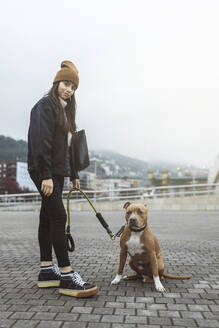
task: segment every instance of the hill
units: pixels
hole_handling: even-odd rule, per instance
[[[0,135],[0,161],[8,161],[8,162],[17,160],[18,161],[27,161],[27,142],[26,142],[22,140],[16,140],[10,137],[6,137],[2,135]]]
[[[137,177],[141,178],[146,175],[147,167],[148,169],[148,165],[145,161],[140,160],[120,154],[116,152],[104,150],[92,150],[91,152],[90,150],[91,166],[86,170],[91,171],[96,171],[98,176],[111,177]]]

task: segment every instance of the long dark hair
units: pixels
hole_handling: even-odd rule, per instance
[[[62,130],[67,133],[68,132],[75,132],[76,130],[76,124],[75,120],[76,114],[76,103],[74,93],[71,98],[67,100],[67,104],[65,108],[66,109],[63,109],[58,96],[58,88],[59,82],[55,82],[57,83],[54,83],[51,89],[49,90],[48,95],[56,107],[57,109],[57,123]]]

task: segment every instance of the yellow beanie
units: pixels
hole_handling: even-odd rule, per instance
[[[66,60],[61,63],[61,70],[57,72],[57,73],[53,82],[54,83],[61,81],[70,81],[74,84],[76,88],[78,88],[79,82],[79,80],[78,71],[76,67],[71,61]]]

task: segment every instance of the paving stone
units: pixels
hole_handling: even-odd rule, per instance
[[[10,311],[16,312],[16,311],[20,312],[24,312],[28,311],[29,308],[30,310],[30,305],[23,305],[19,304],[21,305],[14,305],[10,307]]]
[[[63,328],[85,328],[87,327],[87,323],[77,322],[72,323],[74,322],[67,322],[65,321],[62,327]]]
[[[159,303],[164,304],[171,304],[175,303],[174,299],[170,298],[158,297],[160,298],[156,297],[155,302],[156,303],[157,303],[161,304]]]
[[[190,305],[189,303],[188,307],[190,311],[210,311],[209,307],[206,305]]]
[[[86,328],[110,328],[111,326],[111,324],[109,323],[88,323],[88,327],[87,325]]]
[[[0,311],[2,312],[8,310],[10,307],[10,305],[5,304],[1,304],[0,307]]]
[[[185,327],[189,326],[193,327],[194,326],[196,327],[197,326],[195,320],[191,319],[185,319],[187,318],[183,319],[173,318],[172,321],[173,319],[173,323],[174,325],[183,326],[187,326]],[[205,328],[207,328],[206,326]]]
[[[106,305],[104,306],[108,307],[119,308],[124,308],[125,307],[125,303],[117,302],[106,302]],[[130,303],[133,304],[135,303]]]
[[[86,302],[84,306],[91,307],[104,307],[106,303],[105,301],[92,301],[90,300]],[[115,303],[118,304],[119,307],[119,303]]]
[[[219,324],[219,321],[217,320],[198,320],[200,319],[196,320],[198,325],[198,327],[202,327],[207,328],[205,327],[212,328],[218,328]]]
[[[147,324],[147,317],[143,316],[127,316],[125,319],[125,323],[131,323],[136,324],[138,323]]]
[[[164,293],[163,295],[164,297],[173,298],[181,298],[181,295],[178,293]]]
[[[179,311],[175,311],[167,310],[164,311],[160,310],[158,311],[160,316],[160,317],[164,317],[175,318],[179,318],[180,316]]]
[[[39,322],[40,321],[34,320],[20,320],[16,322],[13,326],[13,328],[33,328],[38,327],[43,328],[45,327],[43,326],[38,326]],[[46,327],[45,328],[49,327],[47,328],[57,328],[59,327],[48,326]]]
[[[34,313],[32,312],[14,312],[16,313],[12,313],[14,314],[9,317],[12,319],[31,319],[29,318],[33,317]]]
[[[25,302],[29,304],[27,305],[37,305],[35,306],[39,305],[39,306],[47,303],[46,302],[45,300],[34,300],[30,299]]]
[[[55,320],[59,321],[63,320],[64,322],[64,320],[69,321],[77,321],[77,320],[79,316],[79,314],[73,313],[58,313],[58,314],[55,318]]]
[[[193,312],[185,311],[181,311],[181,316],[184,318],[190,318],[197,319],[201,319],[203,318],[202,313],[197,311]]]
[[[218,301],[216,300],[199,299],[196,299],[195,302],[196,304],[200,304],[201,305],[203,304],[206,305],[204,304],[209,305],[213,305]],[[219,302],[218,303],[219,305]]]
[[[127,308],[123,309],[119,308],[115,310],[115,314],[118,315],[135,315],[136,313],[135,309]]]
[[[97,307],[99,308],[94,308],[93,313],[94,314],[104,314],[102,315],[107,314],[112,315],[114,311],[114,309],[112,308],[101,308]],[[117,309],[115,310],[119,310],[121,309]],[[114,314],[118,314],[120,313],[116,313]]]
[[[0,319],[5,319],[10,317],[13,313],[13,312],[8,311],[6,312],[0,312]]]
[[[186,311],[187,310],[187,306],[184,304],[167,304],[167,309],[170,310],[182,311]]]
[[[61,294],[61,298],[64,298],[65,300],[65,301],[64,305],[67,306],[73,307],[74,306],[83,306],[88,303],[86,301],[85,299],[77,299],[70,297],[62,296]]]
[[[196,302],[197,301],[189,298],[182,298],[180,299],[175,299],[175,302],[178,304],[191,304]]]
[[[112,328],[134,328],[135,327],[135,323],[133,326],[133,324],[129,324],[125,323],[126,324],[122,323],[118,324],[113,323],[112,326]],[[144,326],[145,328],[145,325]]]
[[[147,310],[166,310],[167,308],[166,304],[147,304],[146,306]]]
[[[73,313],[91,313],[93,309],[93,307],[77,307],[75,305],[71,311]]]
[[[0,321],[0,328],[11,328],[13,324],[14,324],[16,320],[6,319],[1,318]]]
[[[155,301],[153,297],[136,297],[136,301],[138,304],[138,302],[146,304],[144,303],[154,303],[154,301]],[[127,302],[129,302],[128,300]]]
[[[54,319],[54,318],[56,315],[56,313],[40,312],[36,313],[32,318],[34,320],[38,319],[39,320],[50,320]]]
[[[120,323],[124,321],[124,316],[122,315],[103,315],[101,319],[101,322],[116,323]]]
[[[146,304],[142,303],[126,303],[126,308],[132,308],[141,309],[145,309],[146,308]]]
[[[146,328],[144,327],[149,328],[159,328],[162,326],[158,325],[151,325],[147,324],[146,326],[143,324],[137,324],[137,326],[135,327],[140,328]],[[130,327],[130,328],[134,328],[132,327],[134,326]],[[163,325],[162,328],[164,327]],[[180,328],[182,328],[181,326]]]
[[[46,321],[42,320],[37,327],[38,328],[60,328],[62,324],[61,320],[60,322],[48,321]]]
[[[49,312],[53,312],[58,313],[56,312],[66,313],[70,313],[73,307],[68,305],[69,306],[63,305],[65,306],[56,305],[58,306],[53,305],[55,306],[47,306],[47,308]]]
[[[219,320],[219,312],[202,312],[202,314],[205,320],[206,319],[214,319]]]
[[[160,318],[150,317],[149,320],[149,324],[154,325],[152,324],[159,325],[171,325],[171,319],[169,318],[165,318],[167,317]]]
[[[101,317],[101,315],[93,314],[81,314],[79,317],[78,321],[94,322],[99,322]]]
[[[121,302],[134,302],[135,301],[135,297],[129,297],[123,296],[125,297],[118,296],[116,300],[116,301]],[[137,296],[136,300],[136,302],[138,298]]]
[[[29,310],[31,312],[48,312],[50,310],[50,306],[49,306],[43,305],[45,306],[31,306]]]
[[[219,311],[219,305],[209,305],[209,307],[211,310],[212,311]]]
[[[191,328],[191,327],[188,326],[177,326],[175,325],[173,326],[172,325],[170,326],[168,325],[167,327],[166,325],[162,326],[162,328],[171,328],[174,327],[174,328]],[[192,328],[194,328],[192,327]]]

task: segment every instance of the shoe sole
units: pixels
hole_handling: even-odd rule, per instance
[[[54,287],[59,287],[60,285],[60,281],[46,281],[42,282],[38,282],[38,284],[37,284],[39,288],[43,288]]]
[[[98,291],[98,287],[95,287],[90,289],[84,290],[80,290],[64,289],[59,289],[59,293],[65,295],[74,297],[78,298],[89,297],[95,295]]]

